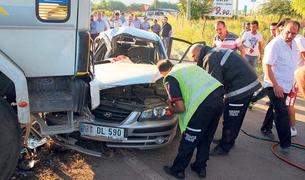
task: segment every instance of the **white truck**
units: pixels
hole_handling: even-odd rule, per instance
[[[166,113],[166,93],[162,85],[155,63],[160,59],[167,58],[161,39],[152,33],[145,32],[143,36],[139,29],[135,32],[129,29],[115,30],[102,34],[94,47],[98,63],[94,63],[90,50],[90,37],[88,33],[90,10],[90,0],[0,0],[0,179],[8,179],[14,171],[20,155],[21,149],[29,150],[34,149],[48,139],[52,138],[57,143],[84,153],[99,156],[98,148],[90,148],[86,145],[82,145],[83,142],[107,142],[110,147],[130,147],[142,149],[160,147],[169,143],[176,133],[177,117]],[[135,61],[128,64],[116,62],[105,63],[104,58],[112,58],[118,50],[132,56],[130,61]],[[144,66],[136,62],[141,62],[141,57],[148,57]],[[127,68],[131,71],[124,72]],[[150,54],[142,54],[146,51]],[[141,37],[137,38],[138,33]]]

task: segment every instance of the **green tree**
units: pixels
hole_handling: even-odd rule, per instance
[[[294,10],[298,13],[303,16],[305,16],[305,4],[304,0],[292,0],[292,1],[291,5]]]
[[[106,0],[103,0],[99,3],[94,3],[92,8],[94,9],[92,10],[96,10],[107,9],[107,4]]]
[[[279,17],[279,21],[281,19],[285,16],[296,16],[299,14],[292,8],[291,1],[292,0],[268,0],[267,2],[263,3],[260,7],[259,13],[260,13],[264,15],[276,15]]]
[[[191,18],[196,20],[200,18],[202,18],[207,14],[208,14],[212,11],[214,7],[213,6],[213,1],[211,0],[192,0],[191,3]],[[180,12],[182,15],[186,15],[187,11],[187,0],[180,0],[179,6]]]
[[[109,1],[108,3],[107,1],[107,6],[108,10],[116,10],[125,11],[127,8],[127,6],[123,3],[119,1]]]
[[[141,11],[143,6],[142,4],[137,3],[133,3],[129,5],[128,8],[129,10],[136,11]]]

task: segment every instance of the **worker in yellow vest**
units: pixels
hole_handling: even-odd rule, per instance
[[[191,169],[198,174],[200,178],[206,177],[206,163],[209,158],[209,148],[214,136],[221,115],[224,107],[223,98],[224,92],[222,84],[215,79],[201,68],[195,65],[174,65],[168,60],[161,60],[157,65],[160,72],[164,78],[164,85],[168,93],[170,104],[168,111],[179,114],[179,126],[182,133],[182,138],[177,155],[172,166],[164,166],[164,171],[168,174],[180,179],[184,179],[185,177],[184,171],[188,165],[192,157],[195,148],[197,148],[197,152],[196,161],[191,164]]]

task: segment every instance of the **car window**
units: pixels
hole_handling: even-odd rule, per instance
[[[70,0],[36,0],[36,15],[39,20],[43,22],[56,23],[62,23],[68,21],[68,20],[70,16]]]
[[[169,58],[173,60],[180,60],[182,59],[184,55],[192,44],[179,39],[173,38],[171,48],[170,54]]]

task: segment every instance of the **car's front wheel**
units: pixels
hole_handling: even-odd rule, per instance
[[[5,180],[10,178],[14,172],[16,166],[18,161],[20,152],[21,144],[21,133],[20,126],[18,122],[16,114],[10,105],[4,100],[0,97],[0,180]]]

